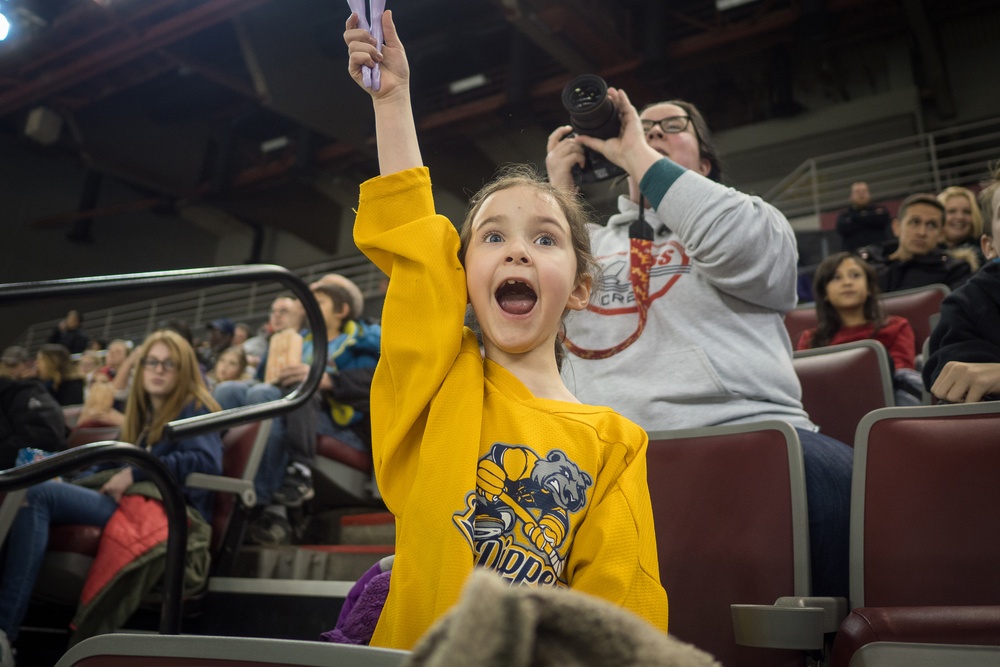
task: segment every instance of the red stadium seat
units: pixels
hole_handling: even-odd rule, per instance
[[[1000,532],[1000,435],[1000,403],[883,409],[868,415],[858,428],[853,479],[851,534],[851,615],[843,622],[835,641],[832,664],[842,666],[853,664],[852,656],[868,643],[885,641],[1000,645]]]
[[[822,649],[824,632],[835,628],[843,613],[830,620],[824,611],[814,607],[795,609],[810,593],[807,505],[801,447],[796,432],[785,422],[768,421],[750,425],[726,426],[651,433],[647,458],[650,493],[655,521],[661,580],[669,597],[671,634],[708,652],[727,665],[801,665],[804,657],[799,651],[749,648],[773,645],[758,637],[755,621],[765,617],[777,628],[798,621],[809,628],[809,648]]]
[[[875,340],[865,340],[850,343],[794,352],[793,364],[802,387],[802,404],[812,421],[821,428],[821,432],[853,447],[856,427],[863,417],[873,410],[894,405],[893,387],[888,354],[883,345]]]
[[[141,665],[145,667],[316,667],[331,665],[349,665],[353,667],[397,667],[410,652],[391,649],[312,641],[234,637],[182,635],[158,635],[117,633],[97,636],[84,640],[70,649],[57,663],[57,667],[123,667],[127,665]]]

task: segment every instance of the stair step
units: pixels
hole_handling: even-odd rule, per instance
[[[340,520],[340,543],[344,545],[382,545],[395,543],[395,517],[388,512],[369,513],[345,515]]]
[[[235,576],[269,579],[318,580],[329,581],[355,581],[381,558],[394,553],[394,545],[390,544],[370,545],[292,545],[270,546],[246,546],[241,550],[236,567]]]

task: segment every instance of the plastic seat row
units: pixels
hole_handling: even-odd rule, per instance
[[[662,580],[671,601],[671,633],[716,655],[724,665],[804,665],[807,656],[841,667],[859,664],[894,664],[884,656],[907,655],[899,664],[921,664],[917,644],[947,645],[948,664],[1000,664],[1000,530],[1000,420],[1000,403],[880,409],[866,416],[858,428],[855,446],[851,525],[851,600],[809,597],[808,530],[800,445],[794,430],[781,422],[652,433],[648,461]],[[944,650],[932,645],[927,654]]]

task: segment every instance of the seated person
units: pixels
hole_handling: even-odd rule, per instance
[[[60,344],[44,344],[37,353],[36,362],[38,377],[61,405],[65,406],[74,405],[81,405],[84,401],[84,379],[78,376],[74,364],[66,347]]]
[[[942,234],[941,248],[947,251],[951,256],[968,262],[974,274],[986,261],[979,242],[983,232],[983,217],[974,195],[970,190],[957,186],[947,188],[938,195],[938,199],[945,208],[945,223]]]
[[[796,346],[797,350],[816,348],[874,338],[884,345],[891,357],[897,405],[920,405],[923,393],[923,383],[915,368],[914,332],[906,318],[886,315],[878,299],[879,293],[874,269],[855,255],[847,251],[828,256],[817,269],[814,288],[818,326],[803,332]]]
[[[964,286],[947,296],[942,303],[940,320],[930,337],[928,359],[923,369],[924,380],[933,395],[940,400],[955,403],[970,403],[991,399],[1000,399],[1000,258],[1000,223],[1000,168],[994,174],[994,179],[980,194],[984,220],[984,234],[981,240],[981,249],[988,262]]]
[[[90,387],[77,422],[76,428],[84,428],[98,426],[123,426],[125,421],[125,415],[114,407],[115,391],[111,383],[103,379],[98,379]]]
[[[109,380],[113,380],[129,355],[130,349],[130,344],[126,341],[119,338],[108,343],[105,364],[99,371]]]
[[[13,345],[4,349],[1,357],[0,355],[0,377],[16,379],[23,379],[37,377],[37,371],[33,359],[29,353],[24,347]]]
[[[218,406],[201,380],[193,350],[174,332],[156,331],[141,346],[140,369],[129,395],[122,440],[146,448],[161,459],[175,479],[184,480],[191,471],[217,475],[222,473],[222,444],[218,434],[213,433],[171,440],[163,437],[164,426],[171,421],[217,410]],[[0,661],[12,665],[9,642],[15,640],[43,561],[50,525],[63,523],[105,526],[132,485],[146,477],[137,467],[125,466],[115,473],[97,490],[62,481],[48,481],[28,488],[26,499],[19,510],[8,535],[0,587]],[[207,521],[211,521],[212,497],[208,491],[184,488],[185,500]]]
[[[919,193],[907,197],[900,206],[898,214],[891,224],[896,240],[873,244],[861,249],[859,255],[876,269],[881,292],[889,292],[921,287],[934,284],[945,284],[953,290],[965,283],[971,274],[971,266],[966,262],[952,257],[938,247],[945,218],[944,207],[932,194]]]
[[[246,355],[242,347],[234,344],[222,352],[219,356],[213,369],[208,372],[204,378],[211,391],[220,383],[226,381],[246,381],[251,378]]]

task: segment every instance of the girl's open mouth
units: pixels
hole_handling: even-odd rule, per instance
[[[504,312],[515,315],[522,315],[531,311],[537,301],[537,296],[533,289],[526,283],[515,279],[510,279],[502,284],[495,292],[495,297],[500,307]]]

